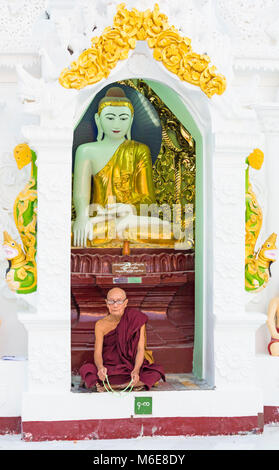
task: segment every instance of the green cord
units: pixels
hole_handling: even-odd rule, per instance
[[[110,390],[107,389],[105,382],[105,380],[104,379],[103,384],[107,392],[112,391],[110,392],[117,393],[124,392],[130,387],[132,388],[128,391],[131,392],[133,388],[133,385],[131,385],[133,381],[133,379],[132,378],[130,382],[125,388],[125,389],[117,391],[112,389],[112,388],[109,382],[108,375],[106,375],[106,379]]]

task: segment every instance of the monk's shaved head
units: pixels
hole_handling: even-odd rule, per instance
[[[115,287],[115,288],[110,289],[107,294],[106,302],[109,312],[112,317],[120,319],[124,312],[128,302],[125,291],[119,287]]]
[[[111,289],[110,289],[107,294],[107,298],[110,298],[117,295],[121,296],[121,298],[125,298],[126,296],[126,294],[124,290],[118,287],[116,287]]]

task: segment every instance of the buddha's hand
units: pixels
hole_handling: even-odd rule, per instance
[[[73,226],[74,246],[86,246],[87,239],[90,232],[90,230],[89,217],[85,216],[86,217],[79,217],[74,221]]]
[[[107,368],[103,367],[102,367],[98,370],[97,374],[100,380],[103,381],[105,380],[107,373]]]
[[[139,382],[139,373],[138,371],[134,369],[131,373],[132,385],[134,385]]]

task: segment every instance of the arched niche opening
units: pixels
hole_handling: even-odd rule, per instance
[[[141,255],[140,261],[148,263],[150,255],[161,252],[161,266],[153,271],[165,269],[163,274],[164,284],[158,279],[147,287],[143,282],[135,284],[122,284],[121,287],[126,288],[131,303],[141,308],[149,317],[148,346],[153,352],[155,361],[160,362],[169,374],[193,373],[196,378],[213,384],[213,327],[210,316],[212,297],[212,266],[208,256],[212,251],[212,200],[211,196],[212,186],[211,152],[212,146],[210,115],[203,99],[197,98],[197,93],[188,96],[158,80],[142,79],[123,80],[100,87],[96,93],[87,94],[78,116],[74,132],[73,149],[73,166],[76,148],[83,143],[96,140],[96,127],[94,123],[94,117],[99,99],[104,96],[107,89],[115,85],[124,87],[128,97],[133,101],[133,96],[139,95],[148,101],[144,88],[148,87],[154,97],[149,101],[152,107],[164,106],[177,123],[184,129],[194,145],[194,171],[187,173],[186,167],[184,187],[181,193],[184,204],[187,185],[192,187],[194,245],[192,249],[171,251],[176,258],[176,268],[166,269],[168,253],[161,249],[132,249],[133,255]],[[113,283],[111,268],[112,259],[119,261],[121,254],[120,248],[81,248],[72,246],[72,373],[77,375],[80,365],[93,359],[94,337],[94,322],[105,314],[106,308],[104,300],[106,293]],[[154,173],[158,164],[158,154],[163,160],[164,146],[161,127],[160,132],[150,142]],[[132,129],[132,139],[144,140],[147,134],[139,127],[140,119]],[[168,283],[167,278],[172,276],[174,281]],[[173,278],[179,275],[181,283]],[[152,272],[154,280],[157,273]],[[72,219],[75,216],[73,207]],[[180,261],[178,254],[182,253]],[[138,90],[141,82],[142,89]],[[159,180],[162,175],[157,175]]]

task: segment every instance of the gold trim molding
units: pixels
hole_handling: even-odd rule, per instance
[[[226,79],[223,75],[217,74],[215,65],[210,66],[210,58],[206,55],[201,55],[192,51],[190,38],[182,37],[174,26],[169,25],[167,16],[159,11],[159,5],[155,5],[153,11],[149,9],[142,12],[134,8],[129,12],[123,3],[117,6],[117,12],[114,18],[113,27],[106,27],[101,36],[92,38],[90,48],[82,52],[78,59],[72,62],[70,68],[63,69],[59,78],[60,84],[66,88],[82,89],[88,85],[94,84],[107,77],[120,60],[127,59],[131,49],[135,48],[137,40],[146,40],[149,47],[153,49],[153,57],[160,62],[171,72],[175,74],[182,80],[197,86],[210,98],[215,94],[221,95],[226,90]]]

